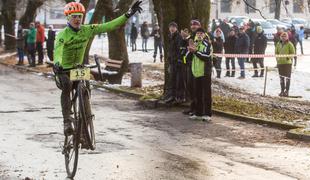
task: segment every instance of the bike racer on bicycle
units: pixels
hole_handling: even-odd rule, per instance
[[[67,135],[73,133],[73,128],[71,123],[73,119],[71,116],[71,104],[70,93],[72,89],[73,82],[71,81],[68,73],[57,73],[59,72],[70,69],[83,64],[84,56],[86,48],[90,38],[98,34],[110,31],[112,31],[125,24],[127,20],[137,12],[141,13],[142,9],[140,6],[143,1],[137,1],[129,10],[128,12],[121,16],[109,22],[101,24],[81,25],[85,12],[85,8],[81,3],[75,2],[70,2],[65,6],[64,13],[67,17],[67,27],[58,33],[55,43],[54,58],[54,70],[59,80],[62,91],[61,96],[61,101],[62,111],[64,123],[64,133]]]

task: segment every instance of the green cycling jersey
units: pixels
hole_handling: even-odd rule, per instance
[[[128,18],[124,15],[109,22],[101,24],[83,25],[81,26],[80,30],[76,31],[69,27],[67,27],[60,32],[58,34],[56,38],[55,45],[54,56],[55,64],[59,64],[63,69],[68,69],[72,68],[77,65],[81,65],[83,62],[85,51],[90,38],[98,34],[114,30],[125,23]]]

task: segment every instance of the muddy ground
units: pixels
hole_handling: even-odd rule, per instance
[[[75,179],[143,179],[172,179],[239,179],[309,179],[310,162],[309,158],[310,154],[309,143],[286,139],[285,135],[286,131],[214,116],[211,123],[192,121],[180,113],[182,109],[168,109],[148,110],[138,106],[135,100],[109,93],[103,90],[93,90],[92,101],[94,112],[96,116],[95,124],[97,147],[95,151],[82,151],[80,158],[78,172]],[[21,179],[27,177],[35,179],[65,179],[66,175],[61,147],[63,139],[62,128],[62,120],[59,97],[60,93],[53,81],[33,74],[23,73],[0,66],[0,113],[1,117],[0,124],[0,179],[10,180]]]

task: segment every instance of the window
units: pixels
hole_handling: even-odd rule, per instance
[[[293,12],[296,13],[303,13],[304,11],[304,0],[294,0],[293,3]]]
[[[276,4],[275,0],[269,0],[269,12],[271,13],[275,13],[276,5]]]
[[[245,4],[245,12],[248,13],[255,13],[255,10],[254,9],[250,7]],[[247,0],[248,4],[255,8],[256,8],[256,0]]]
[[[57,9],[51,9],[50,12],[50,19],[65,19],[66,18],[64,14],[63,15],[63,10]]]
[[[226,13],[230,13],[231,12],[232,2],[231,0],[223,0],[219,1],[221,2],[220,6],[221,4],[221,12]]]

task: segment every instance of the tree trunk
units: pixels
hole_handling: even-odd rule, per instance
[[[128,66],[129,62],[125,36],[124,26],[123,26],[118,29],[110,32],[108,32],[109,48],[109,58],[117,60],[122,60],[123,62],[122,67],[120,70],[118,75],[109,77],[108,80],[111,84],[121,84],[123,75],[128,70]],[[105,12],[107,22],[108,21],[118,17],[119,16],[123,14],[128,10],[129,6],[133,1],[134,0],[120,0],[117,5],[116,8],[117,6],[118,11],[114,11],[113,8],[113,4],[112,0],[106,0],[107,2],[104,10]]]
[[[101,21],[105,13],[104,12],[104,8],[105,10],[104,6],[106,5],[106,0],[98,0],[98,1],[95,8],[92,18],[90,21],[90,24],[94,24],[101,23]],[[86,49],[84,60],[85,60],[84,63],[87,64],[89,63],[89,53],[94,37],[90,39]]]
[[[45,0],[29,0],[27,5],[26,10],[24,14],[20,19],[19,23],[23,28],[27,28],[28,30],[30,23],[35,21],[36,13],[37,9],[43,5],[44,1]]]
[[[208,22],[210,14],[210,8],[211,4],[210,0],[153,0],[154,5],[154,9],[157,15],[163,37],[164,42],[165,66],[164,64],[165,71],[165,75],[164,94],[167,92],[169,83],[169,71],[168,73],[169,66],[167,57],[169,26],[170,21],[175,21],[178,25],[179,29],[189,28],[191,18],[197,18],[201,21],[204,28],[208,28]]]
[[[275,0],[275,6],[276,4],[275,11],[275,19],[276,19],[280,20],[281,6],[281,4],[282,0]]]
[[[5,38],[4,44],[5,46],[5,50],[13,50],[15,49],[16,41],[14,37],[8,36],[9,35],[15,36],[15,28],[16,10],[16,0],[3,0],[2,12],[4,28]]]
[[[2,46],[2,32],[1,29],[2,31],[3,22],[3,18],[1,14],[0,17],[0,46]]]

